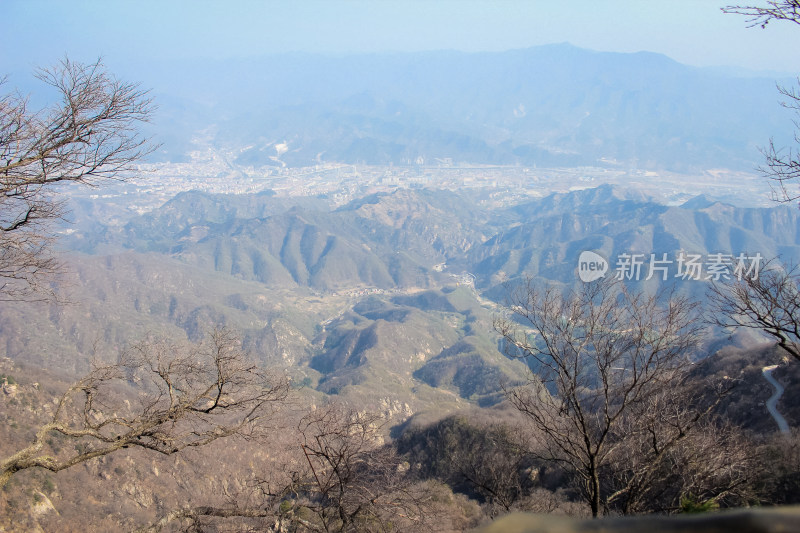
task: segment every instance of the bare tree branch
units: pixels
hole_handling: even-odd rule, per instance
[[[249,523],[255,531],[360,532],[422,531],[425,523],[425,510],[429,502],[429,492],[424,488],[413,484],[392,447],[384,446],[380,431],[384,421],[380,415],[354,409],[342,404],[334,403],[312,409],[302,416],[292,437],[298,443],[291,445],[297,455],[286,460],[291,469],[283,483],[273,484],[267,480],[268,472],[256,473],[249,493],[232,499],[228,505],[205,506],[177,509],[166,514],[160,521],[138,531],[159,531],[171,522],[182,522],[192,531],[217,530],[217,526],[238,531],[247,529]]]
[[[61,101],[46,109],[30,111],[27,99],[16,92],[0,96],[0,250],[0,300],[26,299],[47,293],[46,283],[62,266],[50,253],[53,223],[64,216],[63,202],[57,198],[56,184],[75,183],[94,186],[108,179],[120,180],[136,169],[134,164],[156,148],[137,133],[137,127],[150,119],[154,109],[152,101],[137,85],[123,82],[109,75],[101,61],[86,65],[64,59],[55,67],[38,70],[37,78],[58,91]]]
[[[675,409],[676,404],[694,408],[691,396],[673,394],[682,389],[691,363],[688,356],[698,339],[697,303],[671,293],[648,296],[627,291],[622,284],[613,280],[600,280],[565,294],[552,287],[542,288],[529,281],[510,294],[509,300],[510,316],[495,319],[495,328],[504,338],[511,354],[527,359],[532,371],[528,385],[506,391],[510,402],[530,419],[544,437],[541,445],[543,458],[558,462],[579,480],[579,486],[594,516],[634,486],[634,482],[610,499],[606,471],[630,431],[644,432],[649,407],[659,398],[672,414],[659,420],[660,428],[666,423],[676,425],[673,431],[654,434],[657,439],[655,450],[644,462],[646,468],[659,463],[668,448],[674,445],[710,411],[711,405],[701,410]],[[651,477],[647,470],[636,473],[644,482]]]
[[[765,165],[758,169],[764,176],[771,180],[772,200],[779,202],[792,202],[800,199],[800,189],[797,189],[800,176],[800,154],[797,149],[776,147],[773,140],[770,140],[769,146],[761,150],[765,158]],[[771,21],[787,21],[800,25],[800,0],[770,0],[761,5],[730,5],[722,8],[723,13],[743,15],[747,18],[748,27],[757,27],[766,28]],[[796,113],[800,112],[800,94],[797,89],[782,86],[778,86],[778,91],[785,99],[781,104]],[[795,123],[796,131],[794,137],[795,143],[800,144],[800,125],[796,118]],[[791,185],[794,190],[787,187]]]
[[[749,18],[747,19],[748,27],[754,27],[758,26],[765,28],[772,20],[780,20],[792,22],[796,24],[800,24],[800,0],[768,0],[765,5],[759,6],[745,5],[747,6],[735,5],[728,6],[721,8],[724,13],[744,15]]]
[[[228,330],[218,328],[201,345],[181,346],[165,341],[146,341],[135,345],[122,354],[117,364],[96,367],[91,373],[70,387],[59,400],[52,419],[38,429],[32,444],[0,462],[0,487],[17,471],[37,467],[57,472],[89,460],[133,446],[168,455],[176,453],[188,447],[204,446],[218,439],[231,437],[250,438],[258,434],[260,423],[289,392],[285,378],[271,376],[258,369],[239,348],[237,337]],[[50,455],[46,448],[47,437],[52,432],[76,440],[76,452],[66,456]],[[121,399],[117,387],[125,382],[132,384],[140,395],[132,402]]]
[[[384,420],[378,415],[358,411],[340,404],[331,404],[310,412],[302,419],[298,428],[303,440],[301,447],[309,468],[309,474],[296,492],[303,497],[296,504],[311,511],[317,517],[304,526],[311,531],[338,532],[373,531],[380,532],[392,530],[400,524],[405,524],[404,531],[422,523],[424,498],[414,492],[409,481],[400,470],[400,461],[391,447],[380,446],[382,438],[379,432]]]
[[[725,284],[714,283],[709,289],[710,319],[714,324],[723,327],[743,327],[762,331],[772,337],[793,358],[800,361],[800,274],[797,266],[789,265],[784,267],[775,258],[760,265],[757,271]]]

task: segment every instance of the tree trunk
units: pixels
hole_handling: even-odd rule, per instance
[[[599,516],[600,504],[600,486],[599,475],[597,471],[596,465],[592,464],[590,474],[590,497],[591,499],[590,504],[593,518],[597,518]]]

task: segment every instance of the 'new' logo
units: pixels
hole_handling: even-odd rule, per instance
[[[578,275],[582,282],[591,282],[603,277],[608,270],[608,263],[605,258],[594,252],[590,251],[584,251],[579,255],[578,266]]]

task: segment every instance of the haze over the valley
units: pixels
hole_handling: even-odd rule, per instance
[[[776,22],[748,29],[746,17],[722,13],[717,1],[523,1],[71,2],[13,0],[0,3],[0,95],[0,148],[7,182],[16,170],[14,124],[6,104],[24,102],[20,116],[48,106],[81,107],[35,78],[35,69],[69,59],[139,85],[157,108],[135,127],[155,148],[122,172],[81,183],[4,186],[0,209],[23,205],[43,190],[54,203],[52,233],[31,249],[56,252],[32,298],[0,298],[0,531],[129,530],[151,526],[303,531],[464,531],[516,510],[571,515],[678,513],[796,502],[799,369],[791,333],[739,325],[714,306],[714,291],[765,265],[788,265],[789,278],[778,293],[792,307],[798,288],[791,266],[800,262],[800,212],[794,202],[780,203],[763,167],[771,142],[780,154],[795,154],[795,117],[777,87],[793,87],[800,69],[800,30]],[[252,358],[237,371],[277,380],[265,413],[232,427],[211,425],[215,408],[235,404],[236,393],[215,382],[187,407],[175,403],[220,367],[196,362],[214,353]],[[591,405],[590,421],[610,421],[606,431],[588,430],[584,442],[605,434],[613,444],[590,462],[555,456],[534,400],[547,404],[546,422],[575,413],[568,394]],[[547,346],[575,356],[575,369],[541,360],[547,327],[576,336]],[[36,217],[38,205],[16,218],[0,210],[0,225],[9,235]],[[585,316],[555,302],[565,294],[595,313]],[[46,177],[57,146],[52,152],[32,150]],[[608,359],[587,370],[578,366],[608,348]],[[91,144],[88,126],[64,143]],[[29,121],[36,132],[54,115],[40,112]],[[82,458],[66,468],[52,466],[75,452]],[[71,423],[81,431],[55,424],[72,407]],[[524,321],[546,308],[551,322]],[[352,448],[345,481],[337,466]],[[618,417],[607,414],[632,398],[630,409]],[[580,466],[603,462],[585,477]],[[157,424],[158,405],[172,401]],[[4,248],[1,260],[26,244]],[[27,464],[28,453],[50,454]],[[798,324],[791,310],[780,319]],[[325,455],[340,445],[342,457]]]

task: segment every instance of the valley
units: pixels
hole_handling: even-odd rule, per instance
[[[543,189],[395,187],[382,191],[365,182],[362,195],[347,203],[326,193],[310,196],[278,194],[271,190],[237,194],[188,191],[140,214],[119,207],[120,200],[134,206],[138,184],[119,184],[132,192],[92,199],[72,197],[73,219],[60,239],[70,264],[62,286],[69,305],[23,304],[0,310],[2,355],[17,360],[59,366],[76,374],[85,371],[90,349],[110,355],[131,339],[156,332],[197,340],[212,325],[223,324],[240,330],[246,348],[265,364],[285,366],[296,380],[327,394],[352,396],[365,405],[394,402],[409,406],[404,416],[430,409],[444,413],[475,402],[488,405],[498,401],[502,382],[512,382],[524,371],[521,363],[504,356],[491,322],[501,313],[509,290],[528,276],[567,287],[581,284],[575,271],[581,250],[595,250],[612,261],[609,277],[615,274],[614,258],[624,253],[667,254],[673,258],[684,250],[696,255],[758,253],[763,257],[800,257],[798,213],[790,207],[738,207],[700,195],[679,205],[666,195],[652,196],[637,183],[576,188],[572,181],[576,169],[548,194]],[[701,298],[710,280],[681,280],[670,270],[669,279],[634,279],[628,283],[649,292],[673,284],[682,292]],[[746,180],[725,192],[728,197],[753,197]],[[663,194],[676,184],[660,181],[658,188]],[[35,324],[36,336],[21,333]]]
[[[299,460],[291,432],[299,406],[341,402],[381,416],[381,439],[434,461],[435,448],[407,448],[418,439],[438,447],[434,435],[456,433],[465,446],[488,446],[487,442],[516,442],[497,421],[527,427],[509,408],[505,391],[524,383],[530,373],[523,360],[510,357],[493,323],[506,312],[509,292],[529,277],[565,288],[581,286],[577,271],[579,253],[594,249],[609,258],[629,250],[675,254],[687,249],[699,254],[759,252],[766,257],[800,257],[800,214],[792,207],[738,207],[699,196],[680,205],[665,205],[634,186],[604,185],[526,198],[500,207],[489,201],[495,189],[457,191],[428,188],[401,188],[367,194],[341,206],[325,196],[281,196],[269,193],[219,194],[197,191],[183,192],[145,213],[96,218],[98,212],[114,212],[116,199],[72,200],[74,222],[60,240],[67,268],[60,282],[64,304],[21,302],[0,308],[0,370],[18,383],[3,419],[14,432],[13,444],[31,430],[30,423],[51,413],[47,397],[88,371],[90,361],[111,363],[129,343],[155,335],[197,343],[215,325],[230,328],[240,336],[243,347],[261,367],[285,373],[291,384],[294,406],[274,421],[285,440],[272,435],[270,453],[246,443],[190,453],[184,459],[150,458],[135,451],[54,476],[30,474],[9,489],[10,502],[24,501],[23,486],[41,486],[39,499],[58,510],[22,514],[25,525],[48,528],[63,520],[74,520],[78,509],[93,509],[92,527],[99,529],[146,522],[174,505],[206,504],[209,494],[237,494],[247,500],[252,473],[278,472]],[[776,373],[788,387],[777,408],[794,428],[800,421],[795,391],[800,375],[775,352],[763,349],[765,337],[708,328],[702,346],[692,355],[698,362],[692,378],[703,388],[707,380],[738,374],[742,384],[726,399],[722,413],[765,438],[775,429],[764,403],[773,391],[761,375],[762,366],[779,364]],[[485,514],[502,502],[453,473],[472,464],[466,449],[449,457],[452,464],[423,475],[445,477],[453,490],[472,495],[470,500],[444,500],[441,530],[458,530],[471,512],[465,502],[483,501]],[[709,281],[671,278],[628,281],[628,287],[648,293],[670,286],[680,293],[703,299]],[[63,488],[98,478],[90,484],[91,500],[76,499]],[[552,500],[553,509],[580,515],[578,505],[562,494]],[[187,485],[197,471],[217,471],[224,455],[226,476],[204,477]],[[529,459],[511,454],[509,468],[523,468]],[[103,504],[108,490],[119,504]],[[547,491],[557,491],[559,482],[547,481]]]
[[[800,335],[798,325],[800,214],[795,201],[774,201],[797,191],[792,149],[792,123],[784,113],[798,102],[783,74],[685,65],[658,53],[597,51],[562,43],[500,51],[304,52],[185,61],[167,54],[121,65],[142,84],[119,81],[104,64],[69,61],[35,75],[60,97],[32,112],[41,95],[28,96],[28,77],[0,100],[0,531],[76,531],[455,532],[480,527],[516,511],[573,516],[681,514],[800,503]]]

